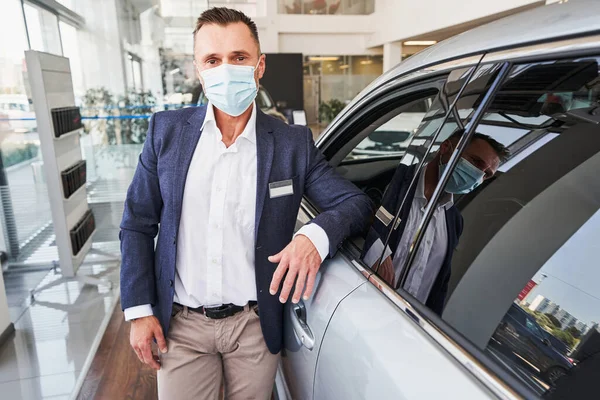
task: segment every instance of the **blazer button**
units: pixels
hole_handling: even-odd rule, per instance
[[[172,287],[173,285],[173,280],[169,280],[169,286]]]

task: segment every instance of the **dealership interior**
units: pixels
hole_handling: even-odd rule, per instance
[[[433,0],[1,0],[0,5],[0,251],[0,398],[8,400],[29,399],[157,399],[156,371],[140,363],[129,343],[130,324],[125,321],[120,300],[121,247],[119,233],[129,186],[133,180],[153,112],[204,106],[207,102],[194,65],[194,29],[198,16],[212,7],[226,7],[242,11],[257,24],[261,52],[266,55],[266,70],[255,101],[260,110],[287,123],[309,126],[316,141],[341,111],[383,74],[440,42],[501,19],[555,6],[569,0],[515,0],[493,1]],[[590,308],[599,299],[590,294],[584,313],[549,295],[567,277],[536,273],[513,305],[534,329],[553,330],[542,342],[573,365],[578,343],[600,332]],[[541,389],[550,385],[541,375],[530,379]],[[56,98],[71,99],[61,108],[52,108]],[[55,77],[51,83],[42,80],[51,71]],[[422,107],[431,107],[432,97]]]

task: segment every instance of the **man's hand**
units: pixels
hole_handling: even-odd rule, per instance
[[[377,271],[377,275],[378,275],[389,285],[393,287],[395,277],[395,273],[393,265],[391,256],[388,256],[380,265]]]
[[[287,270],[287,275],[283,285],[279,300],[282,304],[286,302],[296,279],[296,284],[292,301],[294,303],[298,303],[304,290],[304,300],[307,300],[311,295],[314,288],[317,272],[322,262],[321,257],[313,244],[309,238],[303,235],[299,234],[279,253],[268,258],[271,263],[280,263],[274,273],[270,288],[271,295],[275,295]]]
[[[163,332],[158,319],[154,316],[148,316],[131,321],[130,344],[136,353],[140,361],[148,365],[157,371],[160,367],[158,355],[152,354],[152,341],[155,337],[161,353],[167,353],[167,347]]]

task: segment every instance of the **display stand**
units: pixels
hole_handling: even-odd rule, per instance
[[[26,63],[36,117],[50,204],[62,278],[31,292],[32,297],[36,293],[69,280],[74,280],[93,285],[110,285],[110,282],[91,276],[77,276],[77,271],[92,246],[92,238],[95,231],[95,219],[87,203],[86,180],[86,165],[82,157],[80,143],[80,134],[83,128],[79,110],[75,105],[70,67],[68,58],[35,51],[26,51]]]

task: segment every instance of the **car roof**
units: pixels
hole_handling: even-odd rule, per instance
[[[425,66],[477,54],[522,46],[542,42],[554,41],[559,39],[580,36],[600,32],[600,0],[574,0],[563,3],[556,3],[539,7],[501,19],[473,29],[443,41],[420,52],[402,62],[376,80],[372,87],[398,76]]]

